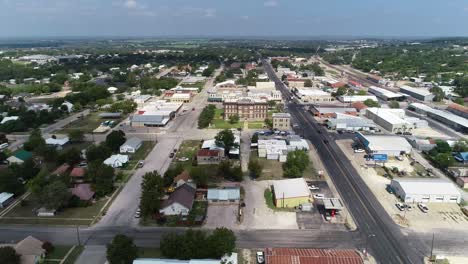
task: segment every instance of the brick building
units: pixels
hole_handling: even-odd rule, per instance
[[[241,98],[243,99],[231,100],[226,100],[223,102],[224,112],[224,119],[227,120],[232,116],[239,116],[240,120],[257,121],[262,121],[266,119],[268,115],[268,105],[266,100],[259,100],[248,98]]]

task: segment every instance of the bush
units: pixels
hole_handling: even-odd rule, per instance
[[[53,244],[51,242],[47,241],[46,241],[42,244],[42,248],[46,251],[46,254],[51,254],[49,253],[53,252],[54,248]]]
[[[198,122],[198,126],[200,129],[208,127],[215,115],[215,112],[216,106],[210,104],[203,109],[199,117]]]

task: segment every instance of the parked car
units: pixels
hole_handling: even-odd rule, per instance
[[[265,262],[264,253],[263,251],[257,251],[256,253],[257,263],[260,264],[264,263]]]
[[[329,142],[329,141],[325,139],[323,142],[326,144],[330,143]]]
[[[395,156],[396,159],[400,161],[403,161],[405,159],[401,156]]]
[[[135,218],[140,218],[141,216],[141,212],[140,208],[138,208],[135,214]]]
[[[404,211],[405,210],[405,206],[401,203],[396,203],[395,205],[400,211]]]
[[[182,157],[178,159],[179,161],[184,162],[189,160],[190,159],[186,157]]]
[[[358,148],[353,150],[355,151],[353,152],[358,153],[363,153],[366,151],[363,149]]]
[[[393,187],[392,189],[391,185],[387,185],[386,187],[386,191],[391,194],[395,193],[394,192]]]
[[[323,194],[314,194],[313,197],[315,199],[324,199],[325,197],[325,195]]]
[[[142,168],[144,165],[144,161],[142,160],[141,159],[138,163],[137,167],[140,168]]]
[[[169,155],[169,158],[174,158],[175,155],[172,151]]]
[[[330,212],[326,211],[324,215],[326,221],[330,221],[331,219],[331,217]]]
[[[422,203],[418,203],[417,205],[420,210],[424,213],[426,213],[430,210],[429,209],[426,204]]]
[[[319,190],[320,188],[319,187],[314,185],[311,185],[307,188],[310,188],[308,189],[312,191],[315,190]]]
[[[405,207],[407,211],[410,211],[414,208],[409,204],[405,204]]]

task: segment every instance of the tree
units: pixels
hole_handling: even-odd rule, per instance
[[[44,138],[42,136],[41,130],[39,129],[35,129],[31,131],[28,141],[24,143],[24,148],[29,151],[36,151],[40,149],[43,149],[46,145]]]
[[[434,87],[430,89],[430,92],[435,95],[434,96],[433,101],[438,102],[442,101],[444,99],[445,95],[445,94],[441,88],[436,86],[434,86]]]
[[[357,94],[357,95],[362,96],[367,95],[367,92],[364,90],[359,90]]]
[[[258,143],[258,133],[254,133],[251,139],[251,143]]]
[[[390,101],[388,105],[389,105],[390,108],[395,109],[400,108],[400,106],[399,102],[393,100],[391,101]]]
[[[467,152],[468,150],[468,141],[462,139],[458,141],[454,144],[452,151],[455,152]]]
[[[112,131],[108,136],[107,134],[105,143],[109,148],[111,151],[115,152],[119,151],[120,146],[125,143],[126,139],[125,137],[125,133],[121,130],[116,130],[118,131]]]
[[[46,254],[49,254],[54,251],[54,247],[52,243],[48,241],[46,241],[42,244],[42,248],[46,251]]]
[[[14,248],[10,246],[6,246],[4,247],[0,247],[0,258],[2,262],[2,263],[9,264],[20,264],[20,257],[22,257],[18,254],[16,252]]]
[[[159,212],[162,197],[164,196],[164,182],[162,178],[157,171],[156,171],[146,173],[143,177],[142,188],[142,192],[140,202],[140,206],[141,212],[143,216],[149,216]]]
[[[198,126],[200,129],[208,127],[215,115],[215,112],[216,106],[210,104],[203,109],[199,117],[198,122]]]
[[[379,106],[378,102],[375,101],[371,99],[366,99],[363,103],[368,107],[379,107]]]
[[[284,172],[284,176],[290,178],[294,178],[301,177],[306,168],[308,167],[310,162],[309,157],[305,151],[301,150],[296,150],[288,153],[286,162],[283,165]]]
[[[229,123],[231,124],[235,124],[239,122],[239,116],[237,115],[233,115],[229,117]]]
[[[455,163],[455,161],[453,157],[450,153],[439,153],[434,157],[434,161],[436,162],[439,167],[445,169],[451,166]]]
[[[464,106],[464,99],[462,98],[456,98],[452,100],[454,101],[453,102],[460,105]]]
[[[62,208],[67,205],[69,198],[70,200],[71,195],[65,183],[59,179],[55,179],[50,183],[43,188],[40,193],[38,197],[39,201],[45,208],[50,209],[58,209]]]
[[[2,173],[0,173],[0,193],[5,192],[14,193],[16,197],[24,192],[24,187],[23,185],[16,176],[11,170],[5,170],[7,171],[2,171]]]
[[[78,149],[74,147],[72,147],[61,152],[58,158],[58,161],[61,163],[67,163],[72,166],[79,163],[81,160],[81,151]]]
[[[265,125],[269,128],[272,129],[273,127],[273,121],[271,119],[267,118],[264,120]]]
[[[101,161],[101,162],[108,158],[112,153],[112,152],[109,147],[108,148],[105,144],[102,144],[98,145],[92,145],[86,149],[86,159],[90,162],[97,161]]]
[[[95,161],[89,164],[87,174],[87,178],[91,180],[93,184],[92,185],[97,197],[102,197],[112,192],[114,188],[114,181],[115,173],[113,168],[98,161]]]
[[[208,243],[210,251],[210,257],[214,258],[219,259],[226,254],[232,253],[236,247],[236,237],[232,231],[226,228],[222,227],[223,228],[216,228],[213,232],[208,238]]]
[[[313,85],[312,81],[309,79],[308,79],[304,81],[304,87],[312,87]]]
[[[449,144],[445,141],[441,140],[436,140],[436,145],[435,150],[439,153],[449,153],[453,150],[452,149]]]
[[[127,75],[126,82],[128,86],[133,87],[137,85],[138,84],[136,76],[136,74],[132,72]]]
[[[261,164],[256,160],[254,159],[250,159],[248,166],[249,171],[252,178],[257,178],[261,176],[262,170],[263,169]]]
[[[234,135],[232,131],[228,129],[227,129],[220,131],[215,137],[215,144],[220,147],[223,147],[225,152],[225,155],[228,156],[229,154],[230,149],[237,146],[237,143],[235,143],[235,139]]]
[[[132,238],[126,236],[121,234],[117,234],[113,239],[111,243],[107,245],[107,259],[110,264],[131,264],[138,256],[138,249],[134,243]]]
[[[84,140],[84,135],[85,135],[83,130],[71,130],[68,134],[69,139],[73,142],[80,142]]]

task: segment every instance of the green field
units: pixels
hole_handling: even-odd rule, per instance
[[[265,125],[263,121],[240,121],[236,123],[232,124],[228,121],[224,120],[223,115],[223,109],[216,109],[215,112],[215,116],[212,121],[211,124],[210,128],[215,129],[230,129],[235,128],[233,129],[245,128],[245,122],[249,123],[248,124],[248,129],[261,129],[265,127]]]

